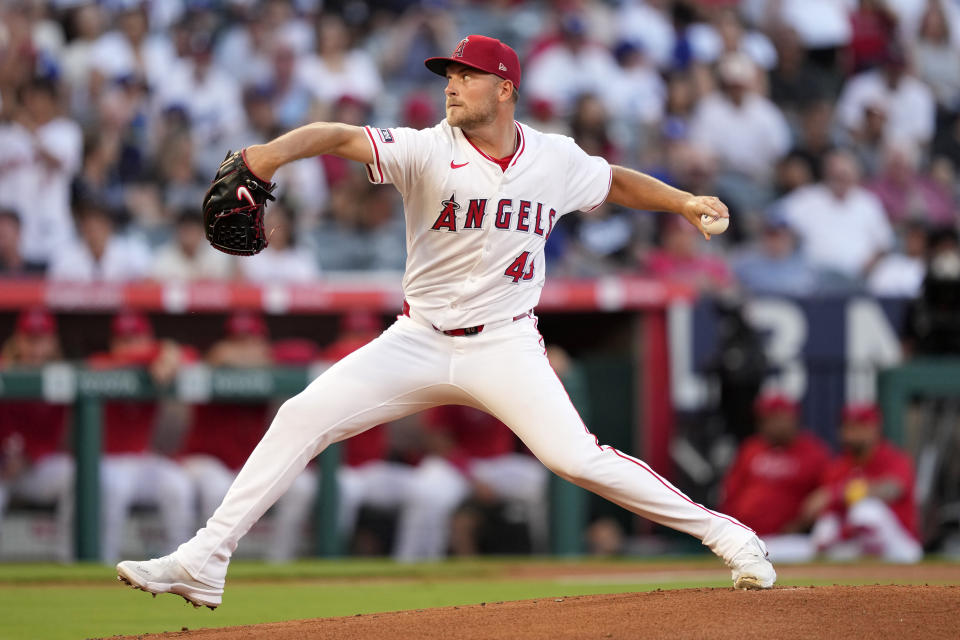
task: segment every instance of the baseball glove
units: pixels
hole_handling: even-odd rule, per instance
[[[271,193],[277,185],[262,180],[252,173],[244,159],[242,151],[228,152],[204,197],[202,206],[204,227],[206,238],[214,248],[231,255],[255,255],[269,244],[264,227],[264,218],[266,203],[276,199]]]

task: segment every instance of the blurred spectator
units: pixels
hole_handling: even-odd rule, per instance
[[[20,248],[21,225],[19,216],[15,210],[0,208],[0,276],[7,277],[40,276],[44,273],[44,265],[26,260],[21,253]]]
[[[837,145],[832,132],[833,107],[830,101],[819,99],[810,99],[797,114],[797,139],[791,153],[802,156],[813,170],[813,174],[819,180],[822,176],[821,170],[825,156]]]
[[[801,240],[803,250],[811,265],[821,271],[821,277],[829,278],[821,283],[829,286],[831,279],[839,278],[838,286],[851,286],[867,275],[881,256],[892,248],[894,236],[880,201],[871,193],[859,185],[860,173],[856,159],[848,151],[836,150],[825,156],[824,181],[798,190],[783,200],[784,213],[791,227]]]
[[[93,80],[94,86],[123,77],[138,76],[146,78],[152,88],[161,88],[169,79],[169,74],[175,65],[176,55],[170,39],[161,32],[151,35],[146,2],[124,2],[115,11],[115,27],[96,40],[89,55],[94,72],[101,78]]]
[[[886,138],[905,138],[919,145],[925,145],[932,139],[935,126],[935,105],[933,93],[924,83],[908,71],[904,52],[896,44],[891,44],[885,53],[881,67],[863,72],[852,77],[847,81],[837,104],[836,113],[838,123],[854,138],[863,129],[865,110],[869,104],[881,109],[886,113]]]
[[[616,18],[617,27],[621,38],[637,43],[647,51],[657,66],[662,69],[670,69],[674,60],[676,34],[673,24],[671,23],[670,8],[671,3],[667,0],[628,0],[622,2]]]
[[[819,488],[809,497],[804,506],[804,515],[818,517],[810,538],[816,551],[837,559],[854,559],[866,555],[877,556],[890,562],[915,563],[921,559],[923,552],[920,544],[914,495],[914,469],[910,458],[883,438],[881,431],[881,414],[875,405],[852,405],[844,407],[840,435],[843,452],[828,465]]]
[[[508,427],[493,417],[476,409],[455,405],[448,405],[428,410],[424,415],[427,443],[427,455],[416,468],[402,503],[394,557],[405,562],[440,558],[445,555],[449,542],[451,516],[463,500],[472,493],[487,503],[499,497],[514,500],[522,504],[529,520],[534,541],[544,541],[546,533],[545,495],[548,477],[545,468],[531,455],[516,453],[517,438]]]
[[[73,510],[74,470],[73,457],[65,451],[68,413],[66,405],[37,400],[0,400],[0,522],[11,499],[30,504],[54,506],[57,527],[55,534],[58,560],[67,561],[71,558],[72,532],[70,525]],[[35,308],[22,311],[18,316],[13,334],[4,342],[0,355],[0,369],[21,367],[32,368],[42,367],[61,358],[55,317],[44,309]]]
[[[247,458],[264,434],[269,421],[269,403],[265,401],[253,402],[218,402],[193,404],[186,436],[178,457],[181,465],[190,478],[199,503],[201,518],[211,517],[220,504]],[[267,325],[261,316],[238,311],[227,318],[224,338],[216,342],[206,354],[209,366],[237,368],[264,367],[274,364]],[[275,563],[293,559],[302,540],[303,532],[315,498],[317,478],[312,471],[308,470],[300,474],[287,492],[276,504],[272,521],[272,534],[266,557]]]
[[[746,55],[756,65],[765,71],[774,68],[777,62],[777,52],[769,38],[760,31],[747,29],[738,13],[738,9],[732,6],[713,9],[710,21],[697,23],[690,27],[689,36],[694,58],[700,62],[710,64],[714,63],[727,54],[738,53]]]
[[[777,66],[771,71],[769,80],[770,92],[770,99],[781,108],[788,117],[792,117],[812,100],[832,99],[830,88],[830,78],[808,59],[806,51],[796,32],[788,28],[779,28],[774,33],[774,43],[777,48]]]
[[[786,120],[777,106],[756,92],[757,70],[754,64],[742,54],[729,54],[719,62],[718,72],[722,90],[704,97],[698,105],[691,126],[691,139],[712,152],[720,162],[723,181],[730,184],[727,189],[739,209],[755,210],[770,200],[769,184],[775,164],[790,148],[790,133]]]
[[[188,57],[171,66],[162,84],[156,86],[158,104],[162,107],[178,107],[184,110],[189,120],[191,139],[195,154],[196,167],[205,175],[213,175],[222,160],[224,150],[223,145],[232,135],[243,128],[245,123],[242,100],[242,91],[237,81],[214,64],[212,53],[212,35],[198,30],[190,32]]]
[[[660,247],[651,251],[645,261],[648,272],[653,276],[667,281],[685,283],[702,292],[715,292],[730,286],[732,282],[732,275],[728,266],[720,257],[701,253],[703,245],[701,236],[698,231],[678,216],[664,214],[661,220],[662,227]]]
[[[76,282],[122,282],[140,279],[148,274],[151,257],[149,249],[137,240],[120,236],[114,232],[111,217],[103,207],[95,203],[85,203],[77,212],[77,216],[80,238],[53,257],[48,274],[51,279]]]
[[[754,295],[804,296],[815,292],[817,283],[816,273],[802,252],[798,251],[796,238],[785,217],[778,213],[772,213],[765,217],[760,236],[753,244],[732,259],[732,268],[737,280],[746,291]]]
[[[379,32],[374,32],[372,46],[377,52],[377,60],[384,77],[389,78],[394,85],[405,88],[418,83],[422,85],[433,79],[430,72],[423,66],[423,60],[435,56],[447,56],[454,50],[460,37],[451,13],[432,3],[410,5],[397,20],[392,20],[388,25],[382,24]]]
[[[595,276],[633,266],[633,248],[635,237],[635,231],[633,221],[634,213],[605,203],[585,217],[564,221],[564,228],[571,236],[571,245],[563,256],[565,270],[574,276]]]
[[[192,488],[188,476],[172,459],[151,450],[159,405],[156,400],[114,400],[104,401],[102,448],[100,473],[101,489],[101,559],[108,563],[115,562],[121,553],[126,536],[128,515],[133,505],[148,505],[157,507],[164,536],[160,551],[168,552],[192,530]],[[161,387],[170,384],[182,363],[196,358],[193,352],[169,340],[156,340],[149,318],[139,313],[124,311],[112,317],[109,351],[91,355],[87,362],[92,369],[105,370],[124,368],[142,368],[148,372],[154,384]]]
[[[664,81],[642,46],[629,41],[622,41],[614,48],[614,54],[622,74],[622,81],[611,88],[610,110],[630,124],[636,126],[651,126],[660,122],[663,116],[667,93]]]
[[[866,102],[863,106],[862,123],[859,129],[847,133],[846,147],[852,151],[857,158],[865,176],[872,177],[879,173],[883,160],[883,152],[887,138],[887,108],[882,100],[876,99]]]
[[[328,12],[319,19],[317,27],[318,55],[304,58],[297,70],[297,77],[322,104],[332,104],[344,96],[352,96],[369,103],[382,96],[382,83],[378,70],[371,57],[361,49],[352,47],[350,33],[340,16]]]
[[[883,204],[888,218],[893,225],[900,225],[907,221],[914,220],[924,222],[932,226],[949,226],[957,223],[957,211],[953,195],[941,185],[920,172],[920,150],[910,141],[889,140],[884,148],[882,166],[878,176],[867,185]]]
[[[960,309],[960,244],[956,228],[950,227],[932,231],[929,243],[929,258],[919,297],[910,307],[905,323],[904,334],[904,349],[908,355],[934,355],[939,356],[960,354],[960,325],[956,322]]]
[[[271,47],[276,43],[285,41],[277,31],[279,26],[273,18],[273,11],[263,6],[279,3],[255,3],[251,2],[240,8],[241,16],[237,22],[227,27],[215,45],[215,59],[218,66],[247,86],[256,86],[269,81],[271,77]]]
[[[825,445],[810,432],[801,428],[798,404],[793,400],[778,393],[767,393],[757,398],[754,409],[758,420],[757,433],[742,444],[724,480],[724,496],[719,509],[754,529],[764,540],[772,557],[781,561],[788,560],[792,534],[805,533],[814,522],[803,518],[802,508],[806,499],[816,489],[829,461],[830,455]]]
[[[90,110],[93,96],[99,95],[100,87],[90,85],[94,78],[92,73],[94,64],[93,55],[95,44],[102,34],[107,22],[107,15],[103,7],[97,2],[82,2],[66,9],[64,13],[64,28],[66,42],[59,56],[59,63],[63,80],[71,90],[70,103],[72,112],[83,114]]]
[[[814,183],[814,166],[805,154],[800,151],[792,151],[779,162],[776,168],[775,189],[778,196],[782,197],[788,195],[796,190]],[[780,205],[775,202],[771,207],[776,208]]]
[[[0,123],[0,206],[14,209],[21,217],[21,252],[28,261],[45,264],[67,246],[75,234],[70,207],[70,182],[79,169],[82,155],[82,135],[79,127],[73,120],[60,114],[56,84],[50,79],[34,78],[19,89],[16,104],[9,106],[14,116],[10,122]]]
[[[886,0],[860,0],[850,16],[852,32],[851,42],[847,51],[849,68],[852,73],[858,73],[873,67],[882,62],[887,48],[896,36],[897,16],[888,8]]]
[[[797,32],[804,47],[810,51],[813,58],[824,67],[832,66],[836,61],[838,52],[850,43],[852,35],[852,28],[849,15],[852,3],[848,0],[783,0],[773,6],[773,11],[778,12],[777,18],[789,27]]]
[[[579,95],[573,103],[570,128],[571,135],[579,146],[590,155],[602,156],[613,164],[619,156],[619,150],[613,141],[609,131],[610,116],[602,101],[595,95],[588,93],[584,93]]]
[[[904,224],[900,232],[901,250],[886,255],[879,261],[867,280],[867,288],[870,293],[879,297],[903,297],[914,298],[919,294],[926,273],[928,226],[924,221],[912,220]]]
[[[934,159],[942,158],[950,161],[953,171],[960,169],[960,114],[945,121],[943,127],[938,131],[932,147],[932,155]]]
[[[174,239],[157,249],[150,272],[153,278],[162,282],[198,280],[226,280],[233,274],[235,263],[229,256],[211,247],[204,237],[202,216],[196,208],[182,209],[177,218]]]
[[[953,33],[959,25],[949,23],[942,0],[929,0],[922,15],[918,33],[913,46],[913,59],[918,78],[926,83],[931,88],[939,106],[943,110],[954,113],[960,108],[960,33]]]
[[[292,129],[306,121],[313,97],[311,87],[305,74],[299,72],[297,64],[297,53],[290,44],[278,40],[272,47],[270,60],[271,68],[269,77],[259,85],[270,97],[273,117],[277,127],[283,130]],[[268,140],[275,136],[269,135],[264,140]]]
[[[111,131],[99,131],[97,136],[87,136],[84,141],[82,166],[79,173],[74,179],[71,186],[72,200],[75,210],[78,204],[91,202],[102,203],[117,223],[124,224],[129,221],[125,207],[125,191],[117,169],[121,163],[120,152],[120,138]]]
[[[585,93],[596,95],[607,105],[616,106],[615,90],[624,80],[623,75],[612,55],[606,48],[589,40],[583,18],[575,14],[567,14],[560,22],[560,38],[530,61],[523,71],[522,91],[532,100],[541,100],[550,103],[558,114],[571,113],[578,96]]]
[[[661,129],[662,136],[669,140],[686,140],[690,135],[690,126],[697,104],[697,93],[691,75],[683,73],[672,73],[667,78],[667,90],[663,121]]]
[[[306,283],[315,280],[319,274],[315,258],[311,252],[297,243],[291,210],[284,201],[280,200],[270,205],[266,212],[265,221],[269,243],[268,248],[261,253],[238,262],[242,277],[250,282],[263,283]]]
[[[397,208],[398,202],[395,193],[369,184],[363,174],[355,169],[331,193],[329,216],[318,229],[314,237],[317,255],[323,269],[327,271],[350,270],[401,270],[405,263],[405,223]]]

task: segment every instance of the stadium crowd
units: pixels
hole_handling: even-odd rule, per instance
[[[369,186],[361,168],[330,157],[307,159],[285,168],[278,176],[280,202],[267,211],[275,232],[270,250],[245,262],[211,253],[201,240],[197,205],[225,150],[261,142],[297,125],[321,119],[382,126],[432,127],[442,116],[442,86],[421,64],[426,56],[447,54],[465,33],[482,32],[501,38],[519,50],[524,67],[519,118],[543,130],[570,134],[589,152],[650,173],[685,189],[721,195],[735,216],[731,231],[708,244],[694,241],[692,230],[649,214],[604,207],[594,215],[565,217],[548,246],[552,272],[583,277],[613,272],[643,273],[706,288],[741,286],[747,292],[795,294],[863,288],[878,295],[913,296],[923,280],[929,241],[956,235],[960,146],[960,4],[954,0],[648,0],[536,2],[447,0],[320,2],[316,0],[10,0],[0,10],[0,275],[77,280],[232,278],[305,281],[325,272],[403,269],[404,231],[399,199],[393,191]]]

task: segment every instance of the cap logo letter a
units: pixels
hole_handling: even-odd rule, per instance
[[[461,58],[463,57],[464,48],[466,44],[469,40],[465,37],[460,41],[453,54],[452,57],[456,57]]]

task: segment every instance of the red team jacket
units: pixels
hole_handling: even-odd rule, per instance
[[[788,447],[774,447],[758,436],[750,437],[743,444],[724,482],[724,499],[719,511],[729,514],[755,530],[760,536],[781,533],[784,527],[798,516],[802,505],[807,496],[818,487],[828,464],[829,456],[827,448],[812,434],[801,432]]]
[[[916,506],[914,498],[914,469],[911,458],[886,441],[881,441],[865,464],[859,464],[850,454],[844,454],[832,461],[824,473],[822,484],[831,489],[835,498],[832,508],[837,511],[843,512],[846,508],[843,501],[843,491],[848,482],[857,478],[863,478],[869,481],[876,481],[884,479],[897,479],[904,489],[900,497],[894,502],[888,505],[905,529],[915,538],[919,539]]]
[[[0,448],[9,438],[18,437],[22,440],[24,456],[33,463],[47,455],[65,450],[68,412],[66,406],[50,404],[37,400],[0,402]]]
[[[158,407],[157,401],[143,401],[111,400],[104,403],[103,416],[102,452],[109,454],[134,454],[147,452],[150,448]],[[121,355],[110,353],[101,353],[91,356],[88,362],[91,368],[104,369],[132,367],[147,367],[160,355],[161,343],[155,342],[148,348],[135,353],[128,352]],[[196,352],[187,347],[181,347],[182,356],[185,361],[196,360]]]

